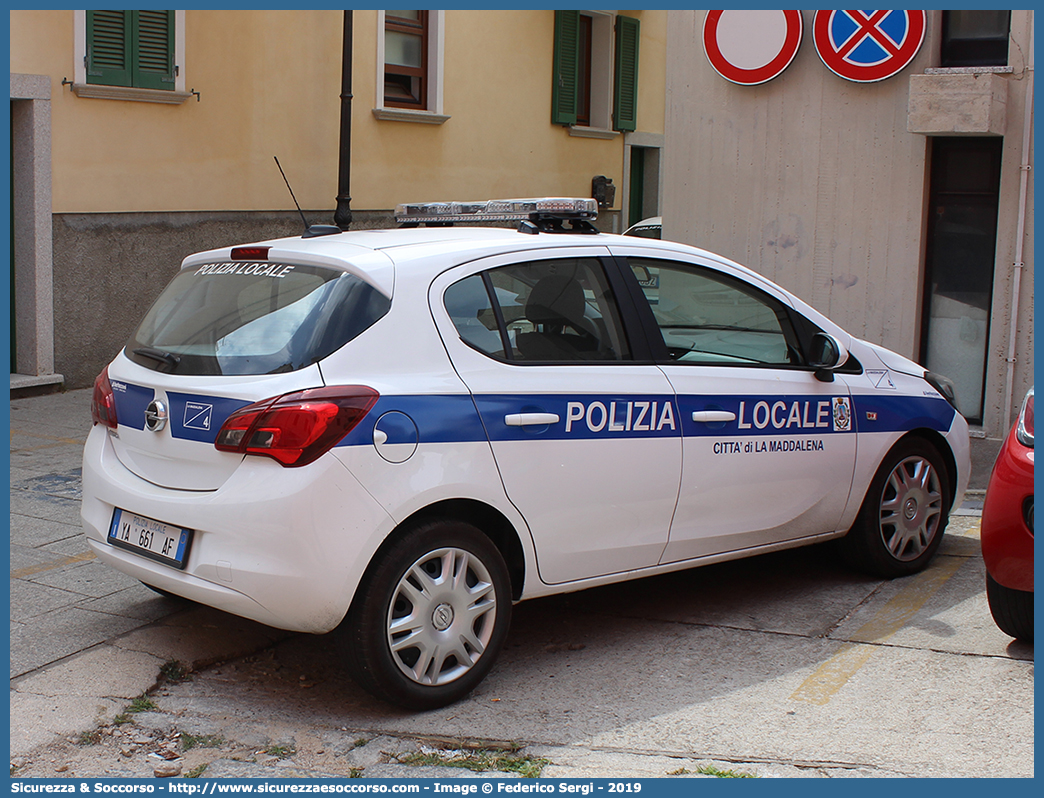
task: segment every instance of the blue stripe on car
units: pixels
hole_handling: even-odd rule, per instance
[[[471,396],[467,394],[447,395],[381,396],[367,415],[366,419],[340,441],[339,446],[372,445],[374,425],[388,411],[397,411],[411,418],[416,425],[420,442],[431,443],[466,442],[487,441],[486,434]]]
[[[916,396],[876,393],[853,395],[760,395],[580,394],[477,394],[381,396],[364,421],[339,442],[339,446],[373,445],[374,424],[385,414],[394,410],[407,416],[416,424],[419,442],[428,443],[609,438],[830,435],[854,432],[903,432],[924,427],[944,433],[952,424],[956,411],[941,396]],[[224,397],[168,392],[171,436],[211,444],[227,417],[249,402]],[[153,389],[113,380],[119,424],[144,430],[144,410],[155,395]],[[555,414],[559,422],[545,425],[508,426],[505,416],[529,413]],[[736,414],[731,421],[693,421],[692,413],[704,410]]]
[[[171,436],[175,438],[213,444],[224,421],[234,412],[250,403],[242,400],[193,394],[178,393],[167,391],[169,406]]]
[[[854,418],[859,432],[893,431],[908,431],[920,428],[927,428],[941,432],[949,430],[956,415],[956,409],[940,396],[919,396],[889,395],[881,393],[854,396]],[[875,414],[876,420],[871,419]]]
[[[110,383],[113,389],[113,394],[116,406],[116,416],[119,424],[137,430],[145,430],[145,410],[155,396],[155,391],[151,388],[136,385],[119,380],[110,378]]]

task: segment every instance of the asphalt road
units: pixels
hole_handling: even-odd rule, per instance
[[[170,767],[182,775],[467,776],[473,771],[443,766],[461,758],[495,768],[527,767],[549,777],[680,777],[704,772],[799,777],[1027,777],[1033,775],[1033,647],[1013,642],[995,627],[987,609],[975,512],[955,517],[939,555],[924,574],[887,582],[856,575],[838,565],[829,546],[785,552],[517,605],[508,643],[493,672],[468,699],[438,711],[409,714],[382,705],[361,692],[341,670],[334,648],[326,637],[287,635],[217,612],[162,598],[93,561],[76,529],[77,477],[76,448],[90,424],[80,417],[90,392],[12,401],[12,767],[14,776],[148,776]]]

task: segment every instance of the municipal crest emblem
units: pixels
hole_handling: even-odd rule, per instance
[[[851,430],[851,416],[850,401],[848,397],[833,397],[832,402],[833,430],[836,432],[845,432]]]

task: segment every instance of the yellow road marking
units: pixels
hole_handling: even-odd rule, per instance
[[[48,448],[54,448],[60,446],[71,444],[81,445],[84,443],[80,441],[64,441],[62,442],[49,443],[28,447],[18,447],[11,450],[13,452],[31,452],[44,450]]]
[[[869,659],[876,649],[871,643],[880,643],[898,632],[957,571],[965,561],[965,557],[944,557],[936,565],[913,578],[869,621],[851,635],[852,640],[865,642],[847,642],[829,659],[807,678],[791,696],[793,700],[825,705]]]
[[[85,442],[85,438],[78,439],[74,439],[66,437],[55,436],[32,432],[25,431],[12,428],[10,431],[10,437],[20,436],[38,438],[45,440],[61,443],[76,444],[81,444]]]
[[[61,559],[37,565],[19,569],[11,572],[11,579],[20,579],[68,565],[89,561],[95,559],[96,555],[92,552],[88,551],[80,554],[67,556]]]

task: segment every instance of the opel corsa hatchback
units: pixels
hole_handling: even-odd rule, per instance
[[[382,699],[410,708],[433,708],[462,698],[487,674],[503,644],[515,601],[840,538],[845,557],[866,571],[888,578],[924,569],[940,545],[950,508],[963,497],[969,474],[968,431],[947,383],[904,357],[853,337],[777,285],[722,257],[680,244],[596,233],[593,201],[551,199],[399,206],[399,219],[413,228],[302,236],[190,255],[95,386],[92,430],[85,446],[83,518],[90,546],[101,560],[157,589],[284,629],[337,635],[357,683]],[[516,229],[444,225],[468,219],[523,220]]]

